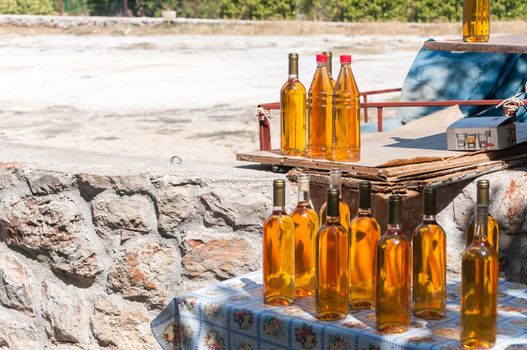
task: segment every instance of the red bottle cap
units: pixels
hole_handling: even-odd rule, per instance
[[[318,63],[326,63],[328,61],[328,57],[326,55],[322,54],[318,54],[316,57],[317,64]]]
[[[352,62],[351,55],[341,55],[340,58],[340,62],[344,64],[349,63],[351,63]]]

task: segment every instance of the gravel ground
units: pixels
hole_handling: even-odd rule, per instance
[[[341,35],[291,36],[164,35],[160,36],[60,35],[26,35],[4,32],[0,37],[0,72],[2,79],[0,86],[0,141],[14,143],[133,156],[167,159],[175,155],[185,160],[233,163],[236,151],[251,151],[257,148],[257,127],[254,116],[254,108],[259,103],[278,101],[280,88],[287,77],[287,52],[294,51],[301,53],[300,74],[305,85],[309,85],[315,67],[314,56],[318,51],[332,50],[335,56],[346,52],[353,55],[353,70],[361,90],[400,87],[417,50],[426,38],[415,35],[380,36],[376,35],[345,36]],[[277,144],[276,126],[273,141]]]

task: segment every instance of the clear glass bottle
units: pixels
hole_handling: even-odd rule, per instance
[[[346,318],[349,310],[348,300],[349,290],[349,283],[348,278],[349,274],[348,259],[348,231],[340,224],[339,209],[339,202],[340,194],[337,188],[328,188],[328,213],[326,222],[319,230],[317,234],[316,245],[316,280],[315,299],[316,317],[322,320],[332,321]]]
[[[490,37],[490,0],[463,0],[463,41],[468,42],[488,42]]]
[[[489,348],[493,346],[496,340],[497,330],[498,273],[499,263],[497,253],[487,240],[488,210],[487,205],[476,205],[476,226],[473,241],[464,251],[462,259],[461,314],[461,342],[464,348],[473,349]]]
[[[302,297],[313,296],[315,287],[315,260],[316,238],[319,226],[317,213],[313,208],[310,198],[310,180],[309,175],[305,174],[298,175],[298,203],[291,213],[291,217],[295,227],[295,297]]]
[[[294,277],[295,273],[294,228],[294,223],[285,210],[285,180],[278,179],[273,181],[273,210],[271,214],[265,221],[263,227],[263,293],[264,303],[270,305],[289,305],[294,301],[295,291]]]
[[[317,55],[317,67],[310,88],[307,102],[308,124],[307,156],[311,158],[325,158],[327,137],[331,135],[332,123],[332,99],[333,87],[327,66],[327,55]]]
[[[299,57],[297,53],[289,53],[289,77],[287,81],[284,85],[281,90],[281,151],[286,154],[293,155],[304,155],[306,144],[306,90],[303,84],[299,81],[298,74],[298,61]]]
[[[487,240],[491,246],[493,246],[498,254],[499,256],[499,227],[497,222],[489,212],[488,217],[488,235]],[[477,205],[486,205],[488,208],[490,202],[489,195],[489,191],[490,185],[489,180],[483,179],[477,181]],[[471,218],[467,226],[466,233],[466,245],[467,247],[472,243],[473,239],[476,219],[475,215],[471,217]]]
[[[377,248],[376,291],[376,327],[380,332],[387,333],[401,333],[407,331],[410,323],[411,315],[411,243],[409,238],[403,233],[401,224],[402,206],[402,200],[400,196],[391,196],[389,200],[388,223],[387,230],[379,240]]]
[[[333,77],[332,70],[333,65],[332,64],[332,52],[328,51],[326,51],[321,54],[328,56],[328,64],[327,62],[328,72],[332,82],[334,88],[336,83]]]
[[[340,220],[341,225],[349,231],[350,227],[350,210],[347,204],[340,198],[339,202],[339,206]],[[335,188],[339,190],[339,193],[341,193],[342,187],[342,172],[337,169],[331,169],[330,172],[329,184],[329,188]],[[327,202],[322,205],[320,212],[320,223],[326,222]]]
[[[424,214],[423,221],[415,230],[412,237],[413,267],[413,311],[415,316],[426,319],[439,319],[445,316],[446,306],[446,235],[444,229],[436,222],[436,189],[432,187],[426,187],[423,192],[424,196]]]
[[[339,161],[350,161],[355,162],[360,160],[360,97],[357,85],[351,69],[351,55],[340,55],[341,67],[333,94],[332,132],[331,143],[326,146],[326,158],[330,160]]]
[[[359,185],[358,215],[351,221],[350,228],[350,239],[349,260],[350,272],[349,276],[350,282],[350,295],[349,302],[352,310],[357,310],[367,308],[375,308],[375,257],[378,241],[380,237],[380,227],[377,221],[372,215],[371,202],[371,184],[367,181],[361,181]]]

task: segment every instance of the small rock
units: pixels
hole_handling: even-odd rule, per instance
[[[254,249],[245,239],[236,238],[234,239],[214,240],[200,244],[195,240],[185,243],[189,247],[193,247],[182,259],[183,274],[190,278],[214,278],[222,280],[246,273],[258,269],[259,252]]]
[[[120,255],[111,268],[108,277],[108,288],[110,292],[119,293],[126,299],[141,301],[145,301],[151,308],[161,308],[166,304],[169,291],[179,282],[180,272],[175,266],[179,259],[176,254],[176,250],[166,245],[150,242],[136,242],[136,245],[123,250]]]
[[[156,197],[159,214],[159,220],[158,224],[160,233],[169,237],[179,237],[178,227],[183,221],[189,217],[193,208],[193,198],[192,194],[193,190],[196,186],[189,185],[185,186],[180,186],[164,185],[157,192]]]
[[[39,174],[32,174],[27,177],[30,189],[33,195],[43,195],[56,193],[64,190],[68,188],[71,184],[71,179],[64,174],[56,173],[52,173],[43,175]]]
[[[19,312],[0,307],[0,349],[20,350],[37,349],[44,349],[44,345],[46,341],[46,337],[43,330],[39,330],[33,322],[35,321]]]
[[[91,329],[100,346],[118,349],[150,350],[159,347],[150,332],[149,323],[153,317],[142,305],[125,301],[114,297],[107,297],[99,296],[94,303],[94,311],[91,317]]]
[[[78,174],[76,177],[76,181],[81,195],[85,200],[89,202],[96,196],[100,193],[112,187],[112,183],[109,177],[100,175],[90,174]]]
[[[20,177],[22,176],[19,175],[17,170],[13,169],[1,169],[0,172],[0,190],[2,190],[16,186],[22,183],[23,181],[25,184],[25,180]]]
[[[45,283],[42,284],[43,316],[49,322],[48,333],[49,337],[57,342],[63,342],[89,344],[91,341],[90,335],[88,331],[90,322],[90,315],[93,309],[92,303],[80,294],[75,287],[54,283]]]
[[[9,252],[0,255],[0,304],[10,308],[22,311],[25,310],[33,312],[34,308],[34,293],[33,288],[30,282],[30,277],[26,265],[21,262],[14,253]]]
[[[236,229],[242,228],[247,231],[259,231],[262,223],[268,214],[268,209],[271,203],[269,188],[259,185],[249,186],[245,186],[243,191],[233,191],[232,186],[221,186],[219,185],[202,195],[201,200],[205,207],[204,220],[211,225],[223,225],[230,226]]]
[[[100,234],[109,234],[111,231],[123,229],[143,233],[149,233],[156,230],[157,225],[154,206],[150,198],[142,195],[122,196],[109,192],[104,192],[97,196],[92,202],[92,212],[93,220]]]

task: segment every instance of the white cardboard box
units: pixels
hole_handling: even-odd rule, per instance
[[[516,145],[516,126],[512,117],[472,117],[470,118],[462,118],[450,125],[447,129],[447,142],[448,150],[472,151],[483,150],[495,150],[504,149]]]

